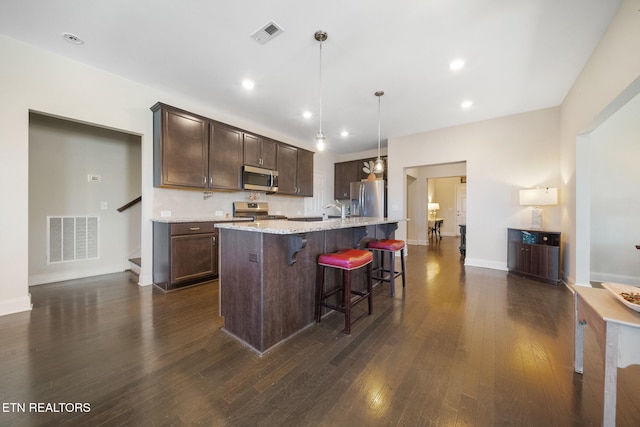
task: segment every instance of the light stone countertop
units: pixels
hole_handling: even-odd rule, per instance
[[[200,222],[225,222],[223,223],[233,222],[252,221],[252,218],[242,218],[236,217],[228,218],[217,216],[210,217],[156,217],[152,218],[152,222],[165,223],[177,223]]]
[[[306,222],[302,221],[273,220],[259,221],[248,223],[243,223],[233,222],[216,224],[215,228],[274,234],[297,234],[359,227],[363,227],[372,225],[389,224],[405,221],[404,219],[374,218],[370,217],[352,217],[344,220],[340,219],[332,219],[321,221],[310,221]]]

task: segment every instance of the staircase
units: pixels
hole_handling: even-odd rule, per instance
[[[141,258],[139,257],[132,256],[132,257],[128,259],[129,265],[129,266],[128,270],[138,275],[140,275],[141,267]]]

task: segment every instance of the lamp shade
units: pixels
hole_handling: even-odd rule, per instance
[[[524,189],[519,191],[519,197],[520,205],[527,206],[557,205],[558,201],[557,188],[545,187],[547,188]]]
[[[429,211],[438,210],[440,209],[439,203],[428,203],[428,209]]]

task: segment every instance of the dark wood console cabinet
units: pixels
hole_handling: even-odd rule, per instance
[[[561,283],[560,272],[560,251],[561,233],[542,230],[520,229],[508,228],[508,268],[510,272],[522,275],[532,279],[555,284]]]
[[[164,223],[160,222],[153,222],[153,283],[165,292],[209,281],[218,278],[218,229],[214,227],[215,222]]]

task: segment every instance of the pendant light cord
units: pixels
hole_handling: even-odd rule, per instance
[[[380,148],[381,130],[380,120],[381,114],[381,95],[379,95],[378,98],[378,160],[380,160]]]
[[[320,42],[319,53],[319,135],[323,136],[322,129],[322,46],[323,44],[321,40]]]

